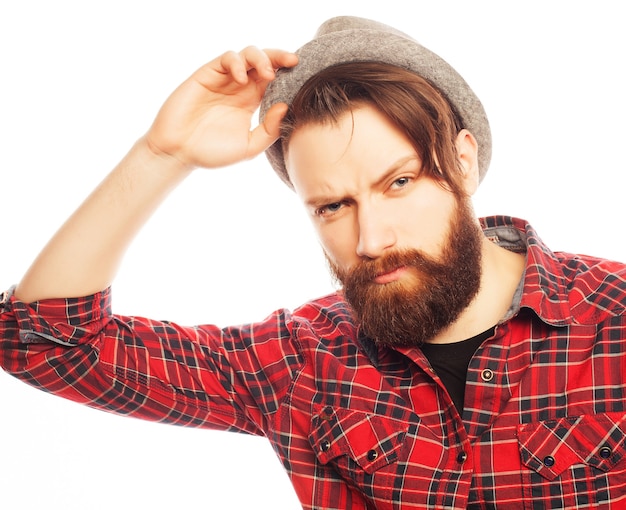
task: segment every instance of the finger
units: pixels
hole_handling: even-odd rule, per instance
[[[224,77],[230,76],[236,82],[242,85],[246,84],[251,75],[255,81],[271,81],[275,76],[275,70],[284,67],[291,67],[297,63],[297,55],[283,50],[273,49],[263,51],[253,46],[249,46],[240,52],[228,51],[200,68],[196,71],[195,76],[200,83],[207,84],[211,82],[212,78],[216,72]]]
[[[276,76],[277,69],[292,67],[296,65],[298,61],[298,58],[296,54],[282,50],[276,49],[266,49],[261,52],[266,56],[270,63],[271,69],[266,65],[264,56],[260,56],[259,65],[262,61],[265,66],[265,70],[262,74],[258,69],[254,68],[248,71],[248,76],[258,85],[260,94],[263,95],[265,90],[271,80],[272,81]]]
[[[276,103],[268,110],[262,123],[251,131],[249,141],[249,152],[248,157],[253,157],[259,154],[267,148],[278,139],[280,132],[280,127],[281,121],[288,109],[287,103]]]
[[[240,52],[240,56],[244,60],[246,67],[248,73],[255,70],[255,76],[262,80],[272,80],[275,76],[274,65],[269,55],[264,51],[254,46],[249,46]]]
[[[298,62],[298,56],[294,53],[279,49],[265,49],[264,51],[268,56],[272,64],[273,69],[277,70],[281,68],[289,68],[295,66]]]
[[[249,46],[240,52],[241,57],[245,63],[248,75],[253,77],[257,81],[272,81],[275,77],[275,71],[284,67],[291,67],[297,64],[299,58],[293,53],[278,49],[272,49],[262,50],[254,46]]]
[[[243,84],[247,83],[248,79],[248,69],[247,64],[241,53],[238,53],[233,51],[229,51],[217,58],[217,69],[219,73],[231,75],[236,82]]]

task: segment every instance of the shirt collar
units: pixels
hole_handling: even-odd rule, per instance
[[[540,319],[549,324],[558,326],[567,324],[572,322],[572,315],[569,302],[566,278],[563,273],[562,264],[558,257],[545,245],[533,227],[526,220],[504,216],[492,216],[479,219],[485,234],[491,241],[504,248],[520,253],[526,253],[526,264],[524,274],[505,320],[513,316],[523,307],[532,309]]]

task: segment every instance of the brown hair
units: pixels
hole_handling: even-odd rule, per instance
[[[300,88],[281,124],[281,138],[285,154],[291,136],[298,127],[312,123],[336,123],[342,115],[366,104],[375,107],[406,135],[422,160],[422,175],[438,180],[458,196],[464,195],[461,179],[461,173],[455,144],[456,136],[463,126],[447,100],[440,91],[423,78],[407,70],[390,64],[375,62],[349,62],[328,67],[312,77]]]

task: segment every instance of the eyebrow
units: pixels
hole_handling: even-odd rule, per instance
[[[388,170],[383,173],[373,184],[374,187],[378,187],[392,175],[403,167],[408,163],[412,161],[419,161],[419,156],[415,154],[410,155],[400,159],[390,166]],[[305,204],[310,207],[316,209],[323,206],[344,201],[349,197],[346,195],[318,195],[320,196],[315,196],[305,201]]]

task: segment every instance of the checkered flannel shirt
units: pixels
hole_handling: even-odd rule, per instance
[[[468,366],[464,411],[461,416],[419,348],[393,349],[378,347],[360,334],[348,307],[338,293],[310,302],[291,313],[280,309],[260,323],[222,329],[208,325],[191,327],[110,313],[110,289],[89,297],[22,303],[7,293],[0,305],[0,365],[8,372],[30,384],[63,397],[110,412],[179,425],[240,431],[267,436],[286,470],[305,509],[512,508],[626,508],[626,336],[624,310],[626,303],[626,267],[620,263],[550,251],[526,222],[504,216],[481,219],[487,237],[510,249],[526,253],[526,271],[510,313],[480,347]]]

